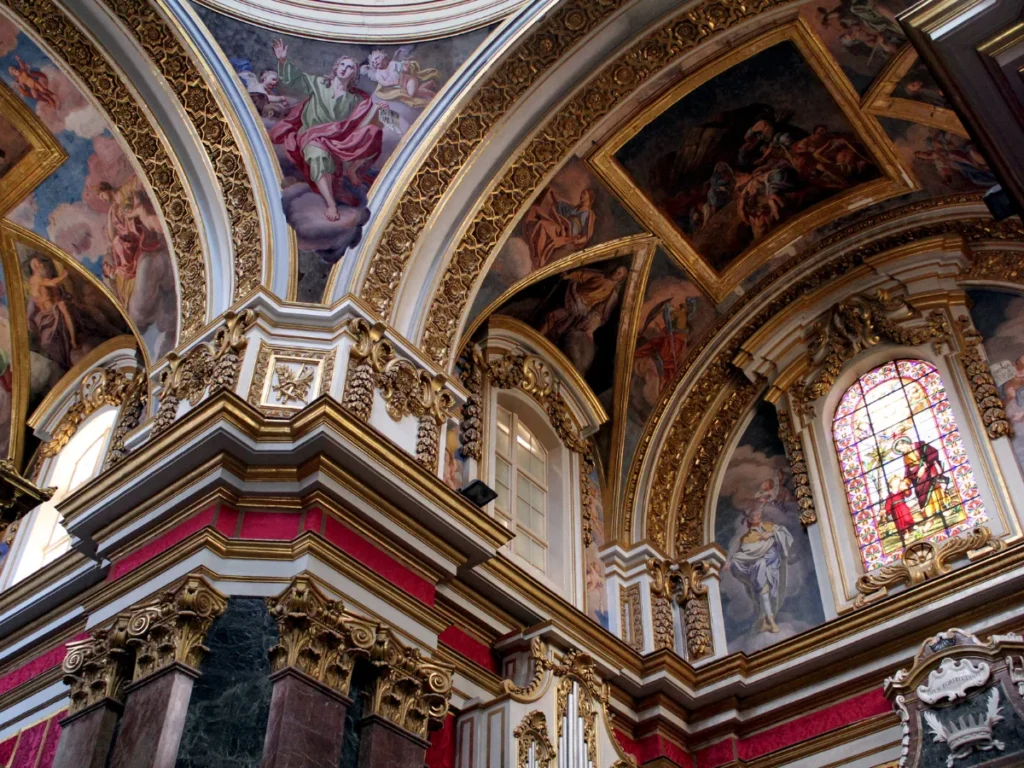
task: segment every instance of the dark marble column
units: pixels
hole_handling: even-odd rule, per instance
[[[392,768],[398,766],[405,768],[422,768],[425,763],[425,757],[429,742],[397,726],[385,718],[371,714],[360,722],[360,739],[358,768]]]
[[[110,699],[106,699],[89,708],[66,718],[61,722],[60,738],[56,754],[51,768],[105,768],[109,757],[117,723],[122,709],[118,703]]]
[[[290,666],[273,675],[273,691],[261,768],[337,768],[343,747],[345,716],[350,700]]]
[[[126,703],[111,762],[111,768],[174,768],[194,680],[198,673],[185,665],[174,663],[163,668],[126,688]]]

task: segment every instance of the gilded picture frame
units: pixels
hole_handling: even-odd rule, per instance
[[[30,194],[40,183],[54,172],[68,157],[66,151],[34,112],[5,84],[0,81],[0,113],[28,142],[32,149],[0,177],[0,216],[4,216]]]
[[[802,19],[797,18],[705,64],[673,86],[639,113],[587,158],[588,163],[626,207],[661,240],[698,286],[718,304],[767,260],[805,233],[853,211],[913,190],[915,183],[901,166],[896,149],[878,124],[861,108],[861,100],[836,62]],[[828,92],[878,166],[880,178],[858,184],[811,207],[783,223],[736,257],[721,273],[705,260],[681,231],[636,184],[614,155],[637,134],[683,98],[739,63],[784,41],[791,41]]]

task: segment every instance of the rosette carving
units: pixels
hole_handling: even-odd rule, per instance
[[[329,600],[306,576],[297,576],[282,594],[268,600],[269,611],[279,629],[279,643],[270,649],[269,655],[273,672],[278,672],[290,666],[344,696],[348,696],[355,660],[360,656],[367,657],[377,640],[377,625],[346,612],[341,602]]]
[[[224,611],[227,605],[226,598],[218,592],[202,577],[189,575],[181,585],[164,593],[156,600],[131,611],[126,629],[129,645],[135,649],[135,664],[133,680],[137,681],[176,662],[197,670],[208,649],[202,644],[213,620]]]
[[[64,683],[70,687],[69,715],[73,715],[106,699],[121,702],[124,685],[131,680],[133,665],[132,652],[128,645],[128,617],[124,615],[117,617],[111,627],[95,629],[89,638],[68,644],[65,658],[62,665]]]

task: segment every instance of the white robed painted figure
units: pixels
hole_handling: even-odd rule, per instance
[[[776,621],[776,616],[786,595],[786,571],[789,554],[793,539],[788,528],[763,520],[763,503],[758,503],[745,512],[747,530],[740,539],[738,549],[729,557],[726,567],[744,585],[760,616],[757,631],[776,633],[780,631]]]

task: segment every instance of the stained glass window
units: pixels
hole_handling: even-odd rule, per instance
[[[833,435],[865,570],[869,572],[898,559],[907,544],[924,539],[938,541],[970,529],[988,518],[938,369],[922,360],[895,360],[865,373],[845,392],[833,419]]]

